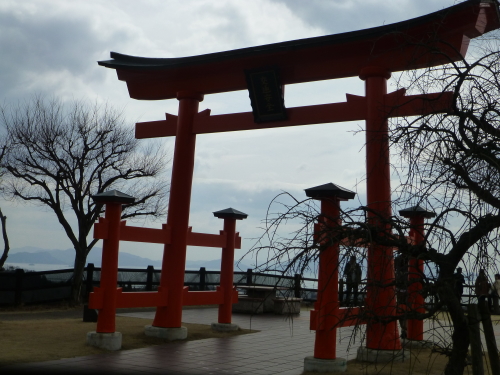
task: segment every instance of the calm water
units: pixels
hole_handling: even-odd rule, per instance
[[[74,267],[70,265],[47,264],[17,263],[6,262],[4,266],[5,267],[11,266],[16,268],[20,268],[25,270],[41,272],[42,271],[58,270],[63,269],[70,269]]]
[[[47,264],[18,263],[6,262],[5,267],[11,266],[19,268],[26,270],[41,272],[42,271],[47,271],[65,269],[71,269],[74,267],[71,265]],[[119,266],[119,268],[131,268],[133,269],[137,267],[123,266]],[[192,270],[196,271],[200,268],[187,268],[188,270]],[[145,270],[147,267],[138,267],[137,269]],[[159,267],[155,267],[155,270],[162,270]]]

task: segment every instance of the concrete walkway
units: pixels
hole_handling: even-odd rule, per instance
[[[76,374],[83,373],[150,374],[182,374],[186,375],[205,374],[300,375],[303,371],[304,357],[313,355],[315,332],[309,330],[309,313],[305,311],[292,319],[270,314],[253,316],[238,314],[233,314],[233,322],[243,328],[261,330],[257,333],[226,338],[216,338],[184,342],[180,341],[169,344],[125,351],[113,352],[97,355],[37,363],[33,363],[4,367],[1,371],[17,372],[55,373]],[[352,327],[338,329],[337,356],[348,360],[356,358],[356,350],[362,342],[361,332],[354,332]],[[209,324],[217,321],[217,308],[183,310],[183,321],[187,323]],[[447,340],[445,331],[433,322],[427,322],[425,339],[430,339],[434,341]],[[151,312],[138,312],[119,315],[145,318],[145,325],[150,324],[155,314]],[[500,337],[500,325],[494,325],[498,344]]]

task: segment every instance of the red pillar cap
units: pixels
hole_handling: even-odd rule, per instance
[[[239,220],[246,219],[248,215],[240,211],[236,210],[232,208],[228,208],[226,209],[214,212],[213,213],[215,217],[224,219],[228,218],[229,219],[237,219]]]
[[[95,203],[103,204],[106,203],[117,203],[126,204],[135,202],[135,198],[131,196],[121,192],[117,190],[111,190],[105,192],[99,193],[91,196]]]
[[[436,213],[432,211],[429,211],[425,209],[418,205],[416,206],[410,207],[399,211],[399,214],[404,217],[407,218],[417,217],[432,218],[436,216]]]
[[[337,198],[341,200],[347,200],[355,198],[356,193],[340,186],[332,183],[328,183],[326,184],[310,188],[305,190],[306,195],[311,198],[319,199],[326,198]]]

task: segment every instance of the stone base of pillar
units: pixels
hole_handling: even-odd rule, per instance
[[[145,335],[147,336],[156,337],[164,339],[171,341],[178,340],[183,340],[187,338],[187,328],[182,326],[177,328],[170,328],[156,327],[148,324],[145,328]]]
[[[304,359],[304,371],[323,373],[345,372],[347,368],[347,362],[344,358],[328,359],[320,359],[309,356]]]
[[[413,349],[432,349],[435,345],[435,343],[431,341],[423,340],[417,340],[401,339],[401,342],[404,348]]]
[[[97,347],[102,349],[115,351],[121,349],[122,341],[122,335],[120,332],[108,333],[98,333],[94,331],[87,333],[86,344],[92,346]]]
[[[241,328],[238,325],[229,323],[212,323],[211,325],[211,329],[218,332],[228,332],[237,331]]]
[[[360,361],[375,363],[403,362],[408,354],[403,350],[386,350],[370,349],[364,346],[360,346],[357,351],[357,360]]]

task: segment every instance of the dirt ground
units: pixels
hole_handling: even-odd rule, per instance
[[[106,351],[86,345],[86,334],[91,331],[95,331],[96,323],[82,322],[82,307],[74,308],[54,306],[46,307],[27,307],[20,309],[0,310],[0,366],[19,363],[37,362],[97,354]],[[155,345],[169,345],[169,341],[144,335],[144,326],[151,323],[146,319],[116,316],[116,331],[123,333],[122,350],[130,350]],[[217,337],[226,337],[257,332],[249,330],[240,330],[235,332],[225,333],[215,332],[207,325],[183,323],[188,329],[188,340],[194,340]]]

